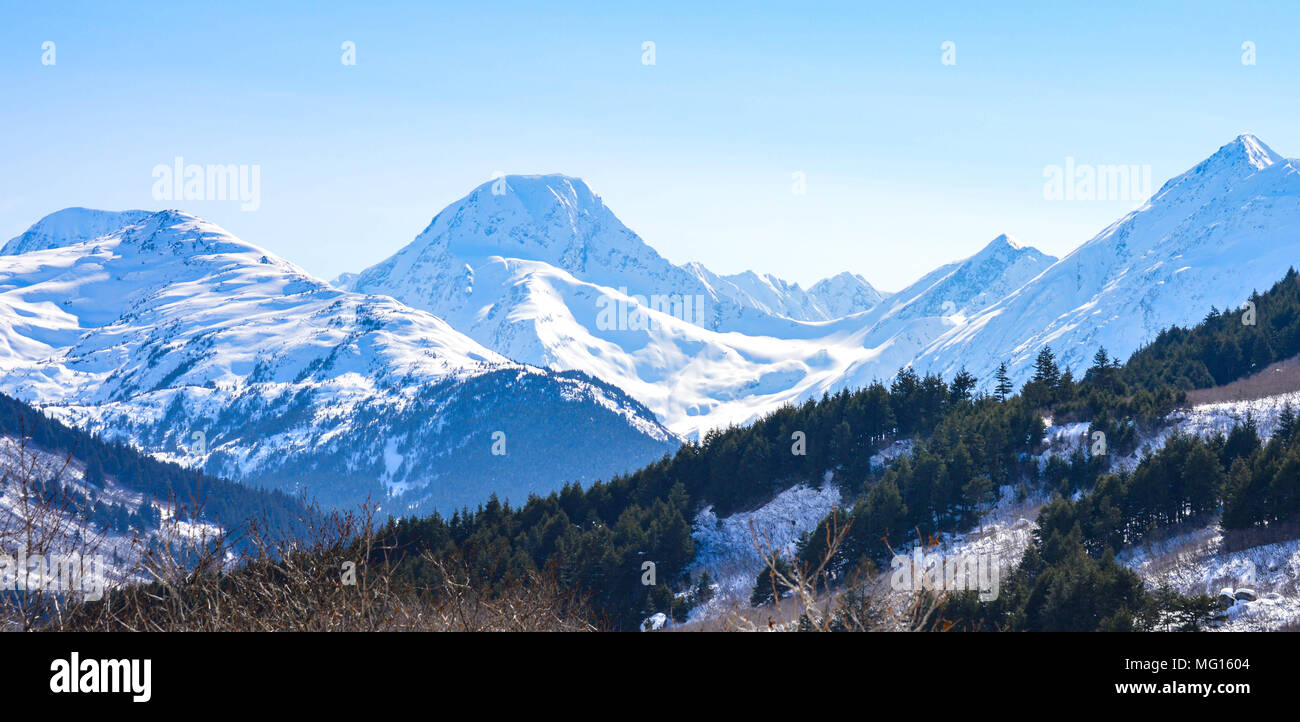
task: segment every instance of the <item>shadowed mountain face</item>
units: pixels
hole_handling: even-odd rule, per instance
[[[42,406],[62,419],[216,473],[324,494],[333,502],[375,495],[411,507],[467,503],[493,490],[514,496],[634,468],[676,447],[675,437],[746,422],[782,405],[890,377],[903,366],[950,375],[965,366],[987,387],[1002,361],[1022,380],[1039,349],[1051,344],[1065,367],[1082,370],[1099,346],[1122,358],[1169,325],[1192,325],[1209,307],[1234,308],[1297,262],[1300,180],[1293,165],[1252,136],[1241,136],[1187,172],[1167,182],[1153,198],[1060,261],[1002,235],[969,258],[942,266],[895,295],[881,296],[860,277],[845,272],[805,290],[768,274],[720,276],[697,264],[673,266],[625,226],[582,181],[562,176],[508,176],[485,184],[446,209],[405,249],[334,287],[198,218],[175,212],[62,210],[4,246],[0,264],[0,389]],[[506,454],[491,452],[504,437]]]
[[[173,211],[148,214],[68,211],[47,219],[9,244],[0,260],[0,389],[37,405],[66,422],[131,443],[151,453],[236,479],[304,492],[329,503],[352,503],[371,497],[391,505],[416,508],[477,502],[493,491],[520,501],[529,492],[548,492],[569,481],[589,481],[636,468],[675,448],[678,442],[640,405],[617,389],[579,374],[562,375],[509,362],[431,315],[386,298],[342,291],[200,219]],[[569,446],[587,449],[539,463],[538,449],[556,440],[557,428],[583,437]],[[90,220],[90,230],[79,230],[68,214]],[[505,437],[504,453],[493,453],[493,441]],[[93,237],[115,222],[126,224]]]

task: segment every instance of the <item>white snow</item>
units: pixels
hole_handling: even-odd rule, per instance
[[[1210,308],[1235,309],[1254,291],[1271,287],[1295,261],[1293,238],[1300,232],[1300,178],[1294,165],[1251,136],[1243,135],[1168,184],[1147,202],[1059,261],[1004,235],[970,258],[942,266],[900,292],[885,297],[855,274],[843,273],[804,290],[774,276],[748,272],[723,278],[697,263],[675,267],[626,227],[581,180],[562,176],[511,176],[485,184],[440,213],[423,233],[396,255],[362,272],[353,285],[436,313],[480,343],[514,360],[555,369],[580,369],[620,387],[641,401],[678,435],[697,438],[708,429],[746,423],[779,406],[889,378],[904,365],[950,377],[965,365],[989,389],[997,365],[1006,360],[1016,381],[1024,381],[1040,348],[1051,344],[1064,367],[1082,373],[1100,346],[1122,359],[1169,325],[1194,325]],[[651,327],[601,327],[598,310],[611,301],[645,311]],[[689,319],[651,309],[653,295],[702,296],[704,309]]]
[[[558,369],[580,369],[619,387],[647,405],[674,432],[694,439],[713,427],[744,424],[781,405],[821,396],[825,392],[889,377],[937,336],[1037,275],[1055,259],[1001,236],[973,257],[942,267],[896,295],[882,296],[859,275],[843,273],[804,290],[773,276],[745,273],[722,278],[696,263],[675,267],[623,225],[581,180],[560,176],[506,176],[504,191],[492,181],[439,213],[427,229],[394,256],[362,272],[351,286],[357,290],[388,295],[436,314],[483,345],[519,362]],[[689,315],[661,301],[692,298]],[[627,311],[612,317],[601,310],[612,307]],[[461,279],[474,278],[467,294]]]
[[[999,363],[1007,362],[1015,379],[1024,380],[1032,371],[1032,362],[1041,348],[1050,344],[1063,366],[1079,372],[1087,367],[1099,346],[1121,360],[1171,325],[1189,327],[1202,320],[1213,306],[1222,311],[1239,309],[1253,291],[1266,291],[1297,261],[1295,239],[1300,231],[1300,163],[1280,157],[1252,135],[1242,135],[1203,162],[1165,184],[1146,204],[1116,222],[1035,278],[930,344],[914,360],[918,368],[951,374],[963,365],[987,383]]]
[[[1254,590],[1259,597],[1253,601],[1238,600],[1228,609],[1228,620],[1217,629],[1224,631],[1266,631],[1300,621],[1300,540],[1292,540],[1229,552],[1221,551],[1222,535],[1217,523],[1186,532],[1160,542],[1124,550],[1116,559],[1139,573],[1152,588],[1166,582],[1174,591],[1184,594],[1207,594],[1215,598],[1225,588]]]
[[[757,510],[737,513],[718,519],[711,505],[700,511],[693,523],[692,537],[696,547],[696,555],[688,571],[693,579],[706,571],[717,586],[713,599],[691,611],[691,619],[703,618],[736,604],[747,605],[756,576],[763,568],[764,564],[756,546],[756,541],[762,548],[789,554],[802,534],[812,531],[842,499],[838,488],[828,480],[819,490],[800,485],[786,489]]]
[[[491,371],[516,370],[519,375],[550,373],[519,365],[473,341],[430,313],[410,308],[389,297],[343,291],[313,277],[300,268],[201,219],[177,211],[112,213],[71,209],[50,216],[7,245],[0,259],[0,391],[35,405],[64,422],[128,441],[164,459],[190,466],[203,466],[217,453],[226,461],[222,471],[241,478],[299,453],[347,438],[359,410],[381,407],[398,412],[424,389],[445,380],[462,381]],[[648,437],[668,443],[670,436],[646,413],[583,380],[557,380],[563,399],[609,410]],[[379,453],[390,485],[413,464],[399,457],[395,437]],[[282,420],[295,407],[306,409],[291,422]],[[239,408],[238,424],[225,418]]]

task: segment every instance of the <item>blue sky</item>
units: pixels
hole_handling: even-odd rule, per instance
[[[883,290],[897,290],[938,264],[973,253],[1003,231],[1056,256],[1068,252],[1132,207],[1133,201],[1050,201],[1043,199],[1044,167],[1066,163],[1150,165],[1153,189],[1243,132],[1253,132],[1284,156],[1300,156],[1299,3],[998,3],[997,10],[972,3],[626,3],[307,3],[266,8],[266,3],[0,3],[0,237],[8,239],[54,209],[76,205],[109,209],[177,207],[196,213],[327,278],[377,262],[410,241],[440,209],[497,173],[561,172],[583,177],[625,223],[673,262],[697,260],[724,274],[750,268],[806,284],[843,270],[857,271]],[[152,169],[177,157],[199,164],[257,164],[261,173],[261,208],[243,212],[236,201],[154,201]],[[356,43],[356,66],[341,63],[343,41]],[[55,42],[55,65],[42,65],[44,41]],[[655,42],[655,65],[642,64],[644,41]],[[1255,44],[1256,65],[1241,63],[1246,40]],[[806,174],[806,194],[791,192],[795,172]],[[941,62],[947,41],[956,44],[956,64]]]

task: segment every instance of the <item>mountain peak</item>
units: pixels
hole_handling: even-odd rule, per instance
[[[152,235],[163,229],[181,227],[179,232],[196,231],[206,235],[228,235],[224,230],[203,219],[176,209],[157,211],[136,210],[110,211],[77,207],[70,207],[50,214],[39,220],[21,235],[9,241],[0,251],[0,255],[17,255],[34,251],[68,247],[120,232],[125,239],[137,239]]]
[[[862,275],[847,271],[843,271],[835,275],[819,281],[809,288],[808,293],[825,309],[828,318],[838,318],[869,310],[877,305],[884,299],[885,295],[872,286]]]
[[[1034,247],[1024,244],[1014,237],[1004,233],[996,237],[977,253],[960,263],[971,265],[980,263],[985,261],[997,259],[1003,263],[1009,263],[1022,256],[1032,257],[1036,259],[1052,259]]]
[[[81,207],[70,207],[49,214],[37,221],[22,234],[10,240],[0,251],[0,255],[17,255],[34,251],[70,246],[108,234],[142,221],[153,213],[145,210],[111,211],[92,209]]]
[[[1223,146],[1207,160],[1212,161],[1217,159],[1230,162],[1235,165],[1244,164],[1248,167],[1261,170],[1285,159],[1275,152],[1254,135],[1249,133],[1245,133],[1238,136],[1231,142]]]
[[[1035,277],[1059,260],[1002,233],[976,253],[963,259],[941,266],[890,298],[890,312],[901,318],[952,314],[954,310],[972,314],[993,304]]]
[[[1247,133],[1238,136],[1189,170],[1167,181],[1153,197],[1153,202],[1157,201],[1198,204],[1222,194],[1242,180],[1279,163],[1284,163],[1285,159],[1252,134]]]
[[[817,283],[836,282],[856,282],[866,285],[870,285],[862,275],[846,270],[824,279]]]
[[[150,213],[139,221],[111,232],[114,238],[120,238],[121,246],[134,248],[137,252],[182,258],[189,258],[200,255],[218,255],[241,254],[256,259],[261,263],[276,263],[306,276],[302,270],[257,245],[244,241],[217,224],[184,211],[168,209]]]
[[[186,258],[196,255],[247,254],[266,263],[274,262],[304,274],[301,270],[262,248],[237,238],[215,223],[177,209],[154,211],[137,210],[111,211],[72,207],[49,214],[34,224],[24,233],[8,242],[0,251],[0,256],[18,255],[38,251],[67,248],[98,239],[122,248],[133,248],[132,252]]]
[[[1005,233],[996,237],[988,244],[987,248],[1008,248],[1012,250],[1020,250],[1026,247],[1015,238]]]
[[[617,285],[629,269],[635,267],[666,272],[667,262],[625,226],[582,179],[560,174],[539,175],[501,175],[482,184],[438,213],[416,240],[386,261],[360,274],[357,289],[372,288],[379,277],[401,276],[414,266],[441,266],[459,271],[467,265],[474,269],[493,258],[547,263],[572,273],[588,273],[587,280]]]
[[[469,196],[484,201],[497,201],[491,205],[518,204],[534,220],[544,220],[559,210],[571,215],[597,210],[603,206],[603,202],[582,179],[561,174],[539,174],[535,175],[504,175],[498,176],[480,185]]]

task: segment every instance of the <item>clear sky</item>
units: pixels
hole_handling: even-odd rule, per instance
[[[1044,168],[1065,163],[1150,165],[1153,189],[1243,132],[1253,132],[1284,156],[1300,156],[1300,3],[1200,2],[1086,3],[836,3],[562,2],[542,3],[119,3],[0,2],[0,237],[10,238],[50,211],[73,205],[112,209],[177,207],[204,217],[327,278],[377,262],[410,241],[440,209],[497,173],[567,173],[583,177],[623,221],[673,262],[700,261],[719,272],[765,271],[805,284],[848,269],[885,290],[897,290],[940,263],[969,255],[1003,231],[1056,256],[1068,252],[1132,207],[1133,201],[1045,201]],[[155,201],[152,169],[179,156],[189,163],[259,165],[261,206],[244,212],[236,201]],[[355,42],[356,65],[343,64],[343,42]],[[806,174],[806,194],[792,192],[795,172]],[[1255,65],[1242,64],[1246,41],[1255,43]],[[654,65],[643,64],[645,41],[654,42]],[[955,44],[955,64],[944,64],[944,42]],[[54,42],[54,65],[43,64],[45,42]]]

